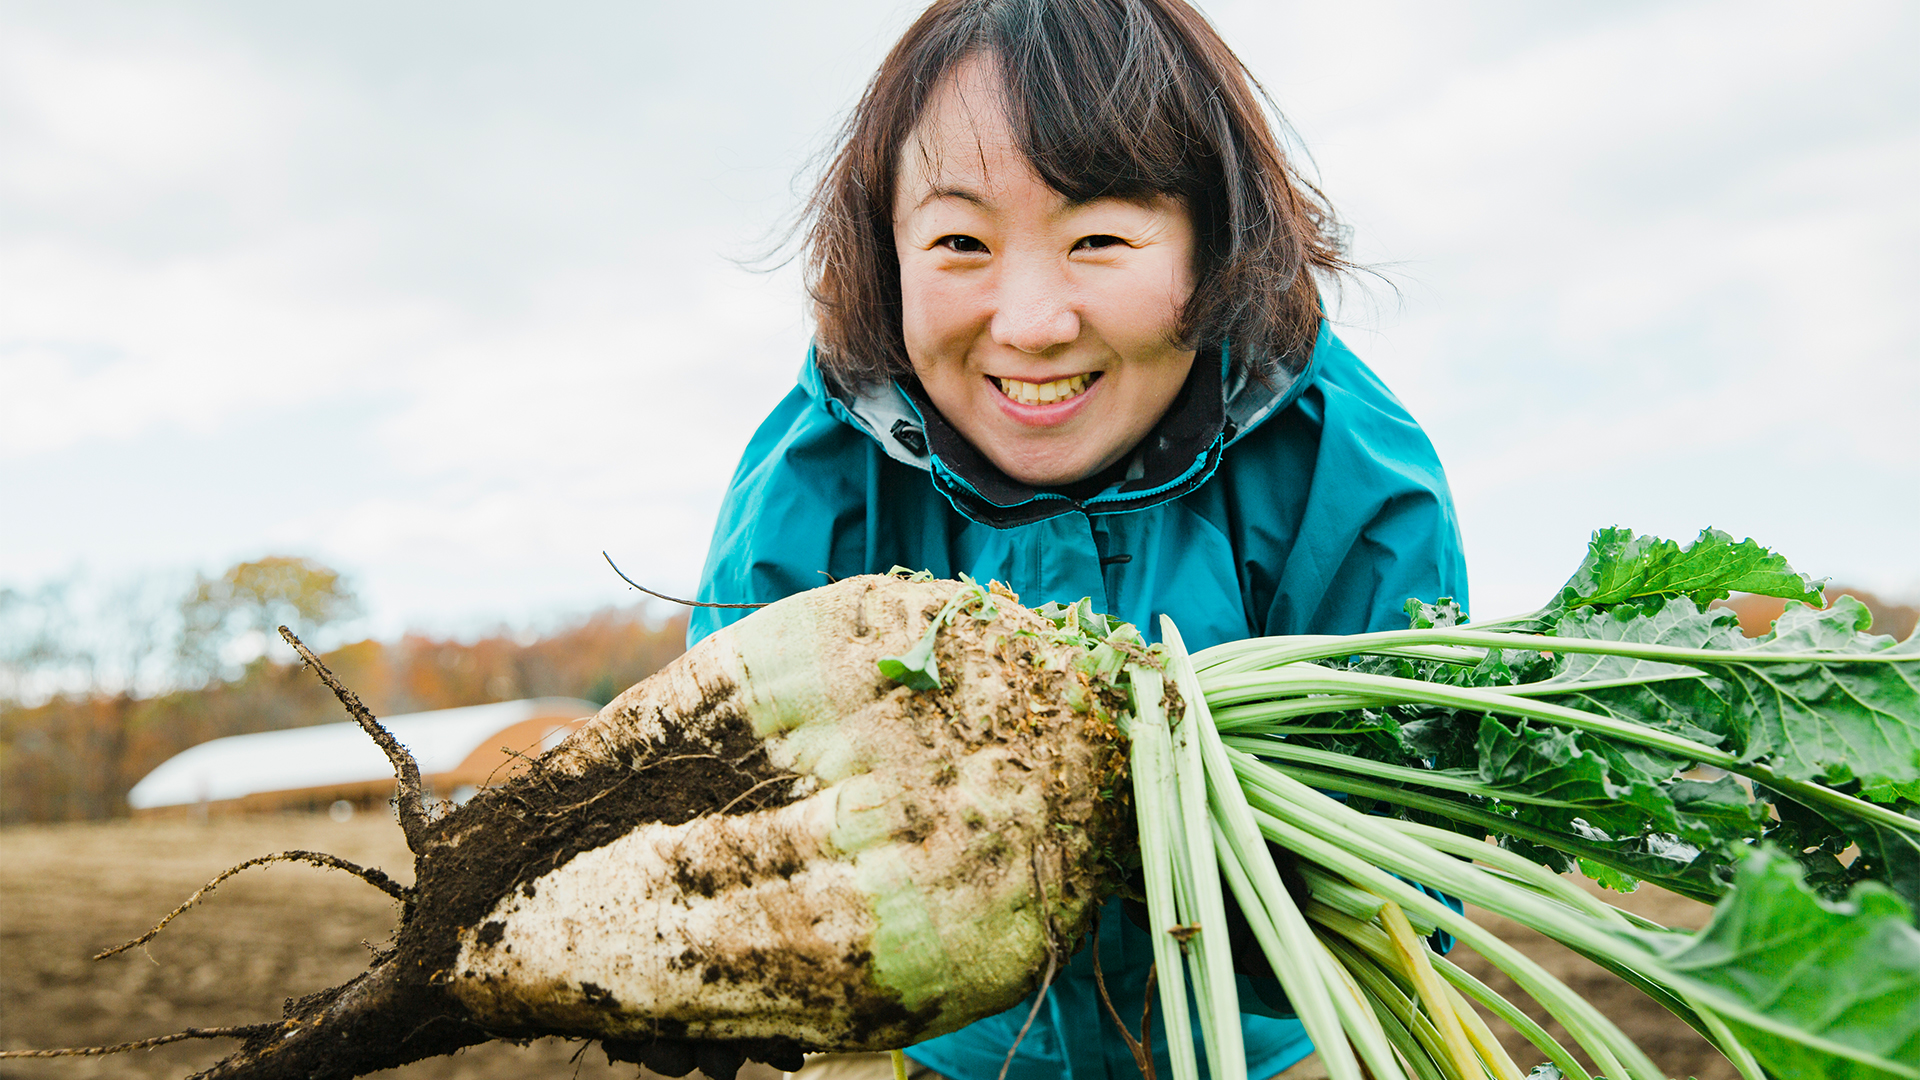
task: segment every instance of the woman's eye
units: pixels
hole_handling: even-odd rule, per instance
[[[1075,242],[1074,250],[1097,250],[1125,244],[1123,240],[1116,236],[1102,234],[1084,237]]]
[[[955,234],[942,237],[937,241],[935,246],[944,247],[957,253],[985,253],[988,249],[984,243],[973,237],[959,234]]]

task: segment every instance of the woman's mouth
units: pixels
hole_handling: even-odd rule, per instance
[[[1079,396],[1103,373],[1097,371],[1079,374],[1048,382],[1036,383],[1021,380],[991,376],[997,387],[1007,398],[1018,403],[1032,406],[1054,404]]]

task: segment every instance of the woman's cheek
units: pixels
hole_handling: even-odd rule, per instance
[[[1192,292],[1192,275],[1182,264],[1173,263],[1139,275],[1135,280],[1136,286],[1117,309],[1128,322],[1128,335],[1137,349],[1149,351],[1163,349],[1172,344],[1180,315]]]
[[[974,335],[974,328],[983,322],[977,311],[978,301],[975,288],[966,282],[954,280],[954,275],[921,273],[903,281],[903,328],[909,355],[918,362],[925,353],[927,359],[964,348]]]

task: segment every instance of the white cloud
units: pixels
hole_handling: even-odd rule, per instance
[[[1434,435],[1459,496],[1481,611],[1531,606],[1572,567],[1587,529],[1611,523],[1686,535],[1705,523],[1749,531],[1813,569],[1897,591],[1920,567],[1909,537],[1920,529],[1920,502],[1903,498],[1899,463],[1920,456],[1920,310],[1908,298],[1920,281],[1920,80],[1903,47],[1920,21],[1905,5],[1628,4],[1600,6],[1359,4],[1230,6],[1221,23],[1300,127],[1334,201],[1356,228],[1361,259],[1385,264],[1403,295],[1348,294],[1342,332],[1390,381]]]
[[[42,204],[112,213],[242,171],[278,141],[272,118],[285,89],[230,46],[205,38],[128,42],[92,41],[38,32],[31,27],[11,26],[0,40],[0,126],[9,149],[0,162],[0,191]]]
[[[568,594],[614,599],[620,589],[597,555],[607,548],[659,588],[692,590],[721,491],[753,426],[790,386],[805,340],[786,281],[738,281],[719,267],[679,292],[675,308],[642,306],[624,297],[642,295],[659,283],[641,279],[559,290],[520,321],[485,336],[444,340],[434,354],[417,359],[407,373],[408,405],[383,419],[377,432],[382,451],[420,492],[409,498],[379,495],[287,526],[290,541],[305,536],[361,566],[413,565],[428,551],[437,566],[461,566],[490,580],[488,599],[467,606],[498,611],[508,597],[537,606],[507,579],[529,566],[544,588],[564,580]]]
[[[354,241],[343,233],[292,230],[244,245],[156,262],[92,245],[48,239],[0,245],[0,289],[10,300],[0,335],[0,362],[8,371],[9,392],[0,399],[0,457],[45,454],[92,440],[131,441],[163,425],[206,434],[244,416],[293,407],[306,398],[379,392],[395,357],[438,329],[442,315],[408,297],[343,294],[337,287],[355,262]]]
[[[749,275],[727,264],[793,205],[792,169],[816,146],[918,4],[878,0],[827,22],[802,9],[592,6],[538,19],[445,6],[396,10],[375,34],[350,11],[314,13],[232,4],[86,20],[57,7],[0,16],[0,475],[33,492],[39,529],[0,536],[0,564],[29,577],[85,560],[104,569],[312,551],[354,574],[380,628],[465,626],[624,596],[597,559],[603,546],[650,585],[691,588],[724,482],[751,429],[789,386],[807,337],[795,274]],[[1777,544],[1803,564],[1890,592],[1920,587],[1920,509],[1899,497],[1898,463],[1919,459],[1920,221],[1920,78],[1902,50],[1918,18],[1905,5],[1261,3],[1211,4],[1223,30],[1297,123],[1366,260],[1388,264],[1404,295],[1342,304],[1348,336],[1434,434],[1459,494],[1483,611],[1533,603],[1571,567],[1588,528],[1614,522],[1677,533],[1712,522]]]

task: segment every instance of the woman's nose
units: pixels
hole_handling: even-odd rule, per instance
[[[1038,354],[1075,340],[1081,330],[1069,283],[1058,269],[1039,265],[1009,266],[1003,270],[990,332],[995,342],[1027,353]]]

